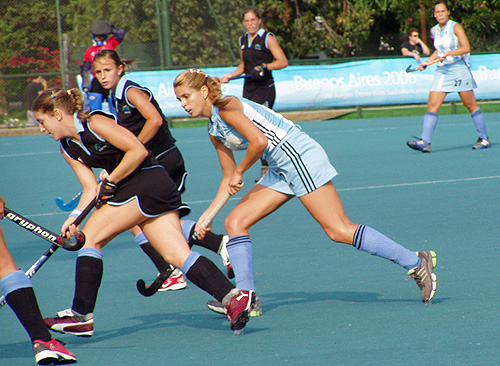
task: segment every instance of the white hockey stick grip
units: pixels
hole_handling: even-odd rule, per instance
[[[210,213],[203,222],[202,225],[205,228],[209,226],[215,217],[229,200],[231,196],[228,192],[225,195],[217,205]]]

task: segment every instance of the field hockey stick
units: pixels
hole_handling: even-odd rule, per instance
[[[166,280],[171,274],[175,268],[170,265],[168,269],[160,273],[150,286],[146,286],[145,281],[140,278],[137,282],[137,289],[142,296],[148,297],[154,295]],[[226,194],[201,224],[204,227],[208,227],[216,216],[227,202],[231,196],[228,192]],[[197,235],[195,231],[192,237],[193,239],[197,239]]]
[[[28,278],[32,278],[33,276],[43,265],[52,255],[57,250],[61,247],[59,243],[53,243],[48,250],[44,252],[40,258],[24,273]],[[74,222],[77,227],[83,220],[95,205],[95,200],[93,200],[82,213],[78,216]],[[0,309],[6,304],[6,300],[5,296],[0,296]],[[5,208],[6,216],[10,213],[18,216],[19,217],[23,217],[16,214],[12,211]],[[80,246],[83,246],[85,240],[85,236],[81,233],[83,236],[83,240]],[[9,216],[8,218],[12,220]],[[41,230],[44,228],[40,228]],[[33,230],[29,230],[33,232]]]
[[[412,68],[412,65],[409,65],[406,70],[407,73],[415,72],[416,71],[421,71],[419,70],[418,69],[418,65],[416,68]],[[427,66],[423,66],[424,70],[429,66],[438,62],[439,62],[439,58],[438,58],[429,63]]]
[[[76,195],[67,203],[64,203],[64,201],[62,197],[56,197],[55,201],[57,206],[62,210],[65,211],[71,211],[76,208],[80,200],[82,193],[83,195],[83,190]]]
[[[229,80],[243,79],[241,78],[245,79],[253,77],[251,76],[253,75],[249,75],[244,74],[234,77],[233,77]]]
[[[64,203],[63,197],[56,197],[55,201],[57,206],[62,210],[65,211],[71,211],[76,208],[80,200],[82,193],[83,195],[83,190],[82,190],[69,201],[70,202]],[[102,181],[98,180],[98,184]]]
[[[20,226],[40,237],[69,251],[78,251],[85,243],[85,236],[82,231],[77,233],[75,242],[56,234],[19,214],[6,207],[4,209],[5,213],[5,217]],[[95,204],[95,200],[92,200],[82,213],[78,216],[74,222],[76,226],[84,219],[93,208]]]
[[[42,254],[42,255],[25,273],[25,274],[27,278],[31,278],[38,270],[50,257],[56,250],[60,248],[60,246],[56,244],[52,244],[48,250]],[[6,304],[6,300],[5,296],[1,296],[0,299],[0,308],[1,308]]]

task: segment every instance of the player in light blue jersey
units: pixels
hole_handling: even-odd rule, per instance
[[[337,173],[322,147],[292,122],[266,107],[242,98],[222,95],[219,79],[195,68],[180,73],[174,81],[174,90],[184,109],[193,117],[209,117],[209,135],[218,155],[223,175],[217,194],[211,204],[198,220],[195,231],[204,236],[205,230],[201,224],[205,218],[228,191],[232,195],[241,190],[244,173],[262,157],[269,163],[269,170],[259,182],[249,190],[225,219],[225,226],[229,239],[227,248],[238,288],[254,290],[253,256],[249,230],[256,223],[276,210],[296,195],[313,217],[322,227],[331,240],[352,245],[358,249],[390,260],[404,267],[422,290],[422,300],[426,303],[430,302],[436,290],[436,277],[433,271],[436,264],[436,255],[434,251],[412,252],[368,226],[354,224],[347,218],[337,192],[331,180]],[[245,150],[245,154],[239,163],[234,160],[234,150]],[[209,301],[211,310],[223,312],[222,307]]]
[[[478,133],[478,139],[472,149],[482,149],[490,147],[491,143],[488,137],[483,114],[476,101],[473,90],[477,86],[470,69],[470,44],[462,26],[449,18],[450,12],[446,0],[438,0],[434,7],[434,16],[439,23],[431,29],[433,35],[435,50],[428,60],[420,64],[418,68],[421,71],[431,64],[439,61],[430,91],[427,111],[424,116],[423,129],[420,139],[415,141],[408,141],[407,144],[410,148],[424,152],[431,152],[431,138],[438,121],[438,112],[447,94],[451,92],[458,92],[464,106],[468,108],[472,119]]]

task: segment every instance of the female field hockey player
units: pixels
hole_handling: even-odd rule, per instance
[[[27,332],[32,342],[35,355],[35,359],[38,364],[45,365],[56,363],[73,363],[77,361],[76,356],[65,348],[59,341],[53,338],[47,328],[41,315],[31,281],[22,270],[17,267],[8,249],[1,226],[0,227],[0,291],[5,297],[7,303],[12,309]],[[5,199],[0,196],[0,219],[4,219]]]
[[[87,205],[91,199],[85,189],[89,181],[96,181],[92,168],[104,168],[109,174],[99,185],[96,199],[97,208],[90,216],[83,229],[86,239],[85,245],[79,252],[76,263],[75,290],[72,308],[59,312],[55,318],[45,318],[46,326],[55,331],[82,336],[93,336],[94,310],[103,272],[103,247],[117,235],[138,225],[156,250],[167,262],[181,269],[192,282],[226,305],[233,330],[243,329],[248,320],[248,310],[256,298],[252,291],[242,291],[235,288],[213,263],[196,252],[192,252],[183,235],[180,218],[190,212],[190,208],[182,203],[178,189],[164,168],[158,163],[135,135],[125,128],[117,124],[114,118],[99,111],[90,113],[83,111],[83,95],[76,89],[67,90],[49,89],[40,95],[35,101],[32,108],[42,131],[49,134],[55,140],[61,142],[61,153],[72,168],[84,188],[79,207]],[[73,236],[76,229],[71,216],[63,225],[62,233],[69,231]],[[96,192],[90,192],[90,197]]]
[[[184,192],[187,175],[182,154],[176,145],[165,118],[158,103],[150,90],[128,79],[126,73],[134,61],[123,62],[115,50],[101,50],[95,55],[93,65],[95,77],[101,84],[104,89],[109,90],[119,124],[133,132],[146,147],[152,151],[153,155],[167,171],[180,193]],[[136,243],[145,251],[155,264],[161,274],[168,266],[161,256],[156,252],[140,229],[136,227],[131,230],[135,236]],[[203,240],[195,240],[194,244],[202,246],[214,252],[223,254],[223,264],[228,265],[225,246],[228,236],[219,235],[209,232]],[[158,291],[181,289],[187,285],[184,276],[177,268]],[[182,225],[186,240],[190,240],[194,230],[195,222],[191,220],[181,220]]]
[[[422,133],[420,139],[415,141],[408,141],[407,145],[411,148],[423,152],[431,152],[431,138],[438,122],[438,112],[447,94],[453,92],[458,92],[463,104],[470,112],[471,117],[478,133],[478,140],[471,148],[476,149],[483,149],[492,146],[488,136],[483,114],[476,101],[473,89],[477,86],[470,69],[470,44],[462,26],[449,18],[450,14],[448,3],[444,0],[438,0],[434,6],[434,16],[438,23],[431,30],[433,37],[435,50],[427,60],[419,65],[418,69],[423,70],[429,65],[439,60],[429,94],[427,111],[424,116]]]
[[[232,195],[239,191],[244,173],[262,157],[269,163],[269,171],[239,202],[225,220],[225,227],[229,236],[227,247],[233,267],[238,288],[254,291],[253,254],[249,231],[252,226],[297,195],[304,206],[332,240],[351,245],[358,249],[390,260],[406,268],[422,291],[422,301],[429,303],[436,292],[436,276],[433,272],[436,262],[435,251],[412,252],[368,226],[354,224],[347,218],[336,190],[331,180],[337,174],[322,147],[290,121],[266,107],[243,98],[222,95],[220,80],[199,70],[191,69],[180,73],[174,81],[174,91],[183,108],[193,117],[209,117],[208,127],[209,135],[218,155],[223,175],[217,194],[210,206],[201,216],[196,226],[196,231],[203,235],[205,229],[201,225],[205,217],[227,191]],[[244,157],[236,164],[232,150],[246,150]],[[224,312],[223,308],[209,305],[213,311]]]
[[[246,34],[239,38],[239,44],[241,51],[240,63],[236,69],[230,73],[226,74],[221,77],[221,82],[225,83],[229,82],[231,78],[244,74],[252,77],[245,78],[243,92],[243,97],[266,106],[272,109],[276,98],[276,90],[272,70],[279,70],[288,66],[288,61],[286,56],[275,37],[272,33],[265,31],[262,27],[262,14],[259,8],[249,6],[245,8],[242,13],[242,20],[243,24],[247,30]],[[267,163],[262,159],[261,177],[264,175],[268,168]]]

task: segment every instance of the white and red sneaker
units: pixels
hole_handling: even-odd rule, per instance
[[[58,364],[68,364],[77,362],[76,356],[71,352],[61,345],[65,343],[52,338],[50,341],[46,342],[39,340],[35,340],[33,343],[33,348],[35,356],[36,362],[41,365]]]
[[[48,328],[53,331],[66,334],[70,334],[83,337],[90,337],[93,335],[94,321],[91,313],[88,320],[81,320],[77,318],[71,309],[67,309],[58,312],[56,317],[50,317],[43,319]]]
[[[249,320],[249,311],[251,307],[255,304],[256,298],[255,292],[251,290],[249,291],[245,290],[233,289],[225,296],[223,300],[223,304],[225,305],[227,318],[231,321],[231,329],[235,331],[243,329],[246,325]]]
[[[173,274],[169,277],[167,279],[158,290],[159,291],[179,290],[187,287],[187,283],[184,275],[179,269],[175,269],[172,273]]]

